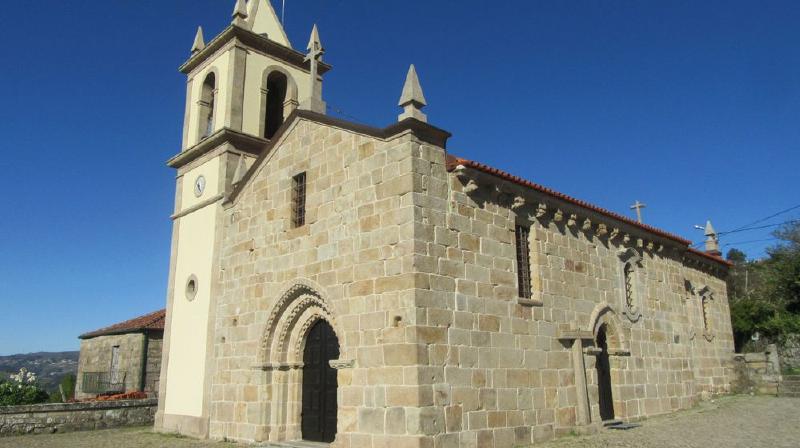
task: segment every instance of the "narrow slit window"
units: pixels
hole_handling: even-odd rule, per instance
[[[302,172],[293,177],[292,186],[292,226],[296,228],[305,225],[306,193],[306,173]]]
[[[631,308],[635,306],[635,300],[633,278],[634,275],[632,263],[626,263],[623,270],[624,278],[625,295],[626,307]]]
[[[709,298],[703,295],[701,304],[704,329],[707,333],[711,330],[710,326],[709,309]]]
[[[517,225],[515,229],[516,244],[517,271],[519,295],[522,298],[531,298],[531,277],[530,266],[529,243],[529,227],[520,225]]]

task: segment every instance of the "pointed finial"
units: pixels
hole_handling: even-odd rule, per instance
[[[237,0],[234,9],[232,16],[233,18],[232,24],[242,27],[246,27],[246,20],[248,16],[245,0]]]
[[[203,27],[199,26],[198,27],[191,51],[192,56],[198,52],[199,52],[205,48],[205,46],[202,28]]]
[[[324,49],[321,43],[317,26],[318,25],[314,24],[311,32],[307,48],[309,55],[313,55],[317,53],[321,56],[324,52]]]
[[[716,232],[711,223],[708,219],[704,230],[704,235],[707,236],[716,235]]]
[[[326,103],[322,100],[321,83],[321,79],[319,75],[319,63],[324,52],[324,49],[320,41],[318,29],[316,24],[314,24],[310,36],[307,48],[308,52],[304,60],[309,63],[309,80],[310,86],[308,98],[303,101],[300,106],[303,109],[325,114],[326,110]]]
[[[414,65],[411,64],[405,81],[400,99],[398,105],[404,108],[404,112],[398,116],[398,122],[408,118],[414,118],[423,122],[427,122],[427,116],[420,110],[427,105]]]
[[[705,243],[705,249],[706,253],[717,256],[721,255],[717,233],[711,223],[708,219],[704,231],[704,235],[707,237]]]

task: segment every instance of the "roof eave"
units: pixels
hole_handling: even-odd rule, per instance
[[[235,38],[239,40],[243,45],[281,60],[299,69],[310,72],[310,61],[306,60],[303,53],[275,42],[266,37],[235,25],[231,24],[206,44],[205,48],[193,55],[179,67],[179,71],[185,74],[189,74],[211,55],[223,47],[226,43]],[[329,64],[319,61],[318,66],[318,74],[323,75],[333,67]]]

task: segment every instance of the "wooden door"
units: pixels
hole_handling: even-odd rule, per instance
[[[303,440],[326,442],[332,442],[336,436],[337,416],[337,372],[329,365],[329,361],[339,358],[339,347],[338,340],[330,325],[321,319],[311,329],[307,337],[304,353],[301,426]]]

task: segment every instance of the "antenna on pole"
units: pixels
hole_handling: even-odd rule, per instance
[[[282,0],[282,7],[281,20],[281,24],[284,25],[285,9],[285,0]]]

